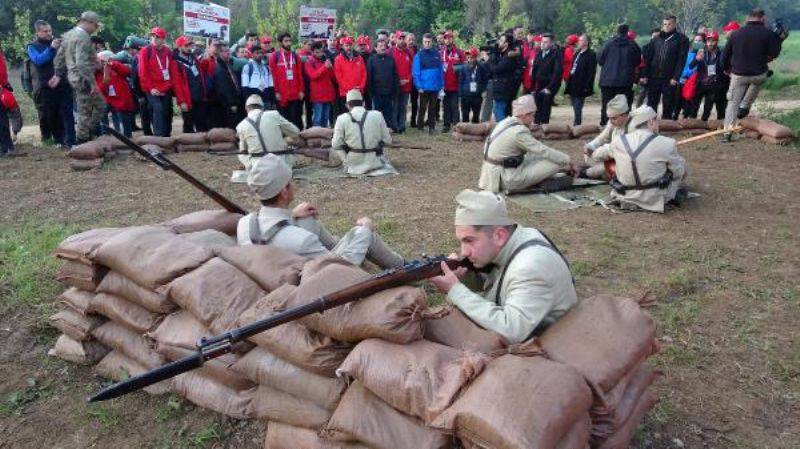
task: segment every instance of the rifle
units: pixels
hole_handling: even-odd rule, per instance
[[[164,170],[170,170],[191,184],[229,212],[245,215],[247,212],[241,207],[206,185],[174,163],[160,152],[149,152],[128,138],[111,127],[107,127],[106,131],[146,159],[152,162]]]
[[[207,361],[231,352],[235,344],[251,336],[315,313],[322,313],[326,310],[358,300],[381,291],[419,281],[442,274],[441,263],[445,262],[452,269],[471,266],[467,258],[447,259],[443,255],[410,262],[403,266],[386,270],[358,283],[316,299],[306,304],[283,311],[264,319],[210,338],[202,338],[197,345],[197,352],[184,358],[105,388],[89,398],[87,402],[96,402],[115,398],[200,367]]]

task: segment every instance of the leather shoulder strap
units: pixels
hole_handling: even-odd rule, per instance
[[[505,275],[508,268],[517,255],[522,251],[530,247],[539,246],[547,248],[553,251],[561,257],[568,269],[570,269],[570,265],[567,259],[547,235],[540,231],[539,231],[545,239],[547,241],[544,241],[537,239],[530,240],[523,243],[513,251],[506,264],[497,283],[497,286],[495,294],[495,301],[496,305],[500,305],[500,294]],[[574,278],[571,279],[574,285]]]
[[[249,225],[249,236],[253,245],[267,245],[282,229],[290,224],[288,220],[281,220],[274,225],[263,234],[261,233],[258,221],[258,212],[250,214]]]
[[[255,121],[248,117],[246,120],[255,130],[258,137],[261,148],[261,152],[253,155],[264,156],[268,152],[267,147],[260,129],[260,124],[264,114],[263,110],[258,115]]]
[[[488,137],[485,142],[484,151],[484,160],[488,155],[489,146],[492,142],[506,131],[516,126],[522,126],[520,123],[512,122],[503,128],[492,133]]]
[[[360,139],[362,150],[367,150],[365,139],[364,130],[364,125],[368,115],[370,111],[365,110],[364,114],[360,120],[355,120],[351,112],[347,112],[352,122],[358,125],[360,135]]]
[[[641,153],[657,136],[656,134],[652,134],[645,139],[637,148],[636,150],[632,150],[632,149],[626,135],[624,134],[620,136],[625,150],[628,154],[631,160],[631,166],[633,173],[636,187],[640,187],[642,186],[636,162],[636,160]]]

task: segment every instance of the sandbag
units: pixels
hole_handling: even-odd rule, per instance
[[[750,139],[759,140],[761,136],[758,131],[746,129],[743,133],[745,137]]]
[[[94,141],[106,146],[106,148],[111,150],[130,149],[125,143],[113,136],[109,135],[102,135],[95,139]]]
[[[219,258],[237,268],[248,276],[267,292],[272,291],[285,284],[298,285],[300,276],[300,272],[307,259],[283,249],[268,245],[247,245],[220,249],[215,252]]]
[[[97,341],[77,341],[66,335],[61,335],[57,340],[53,348],[48,351],[48,355],[57,357],[70,362],[83,365],[92,365],[96,363],[106,355],[110,349]]]
[[[707,122],[703,120],[695,118],[679,118],[677,121],[683,130],[707,130],[708,126]]]
[[[302,137],[298,136],[285,136],[284,139],[285,143],[290,146],[294,146],[303,148],[307,146],[307,142]]]
[[[140,286],[124,276],[114,271],[110,271],[103,279],[98,286],[96,291],[119,297],[136,304],[153,313],[170,313],[178,307],[168,299],[166,293],[158,293],[144,288]]]
[[[178,234],[191,233],[210,229],[222,232],[230,236],[236,236],[237,232],[238,221],[243,217],[240,214],[218,209],[212,210],[202,210],[186,214],[169,221],[162,224]]]
[[[540,140],[544,140],[545,138],[545,136],[544,132],[541,131],[541,129],[536,129],[538,130],[532,130],[531,134],[535,139]]]
[[[176,304],[189,311],[201,322],[207,326],[215,333],[220,333],[234,328],[240,314],[266,293],[244,273],[222,259],[214,258],[195,270],[173,281],[169,286],[169,296]]]
[[[501,351],[507,346],[505,339],[495,332],[484,329],[473,322],[459,310],[450,304],[426,311],[424,325],[424,339],[430,341],[454,348],[491,354]]]
[[[215,143],[211,143],[208,147],[208,151],[227,152],[232,152],[238,150],[238,145],[234,142],[217,142]]]
[[[331,415],[330,411],[308,400],[299,398],[279,390],[266,386],[261,385],[254,390],[249,390],[247,395],[253,395],[247,410],[247,415],[252,418],[281,422],[296,426],[314,429],[320,429],[327,423]]]
[[[114,350],[106,355],[93,369],[96,374],[102,377],[114,380],[118,382],[142,374],[148,370],[144,366],[132,359],[126,356],[120,351]],[[144,388],[145,391],[151,394],[163,394],[171,392],[172,380],[170,379],[156,383]]]
[[[181,234],[181,237],[201,246],[208,248],[215,251],[228,247],[236,246],[236,242],[234,238],[224,233],[211,229],[207,230]]]
[[[210,143],[204,143],[202,144],[198,144],[194,145],[188,144],[176,144],[176,151],[180,153],[197,152],[207,152],[210,148]]]
[[[329,337],[313,331],[295,321],[284,324],[278,327],[252,336],[249,340],[280,358],[302,368],[325,377],[335,377],[335,372],[352,348],[350,344],[339,342]],[[237,324],[243,326],[276,314],[273,306],[275,302],[282,303],[287,296],[291,295],[296,287],[290,285],[286,285],[261,298],[241,315]]]
[[[571,129],[568,124],[557,124],[549,123],[547,124],[542,124],[541,129],[546,135],[553,134],[562,134],[571,135]]]
[[[84,341],[90,339],[92,331],[103,324],[106,320],[104,318],[94,315],[84,315],[70,308],[67,308],[49,317],[50,324],[72,339],[79,341]]]
[[[98,158],[96,159],[90,159],[86,160],[80,159],[71,159],[69,163],[70,168],[74,171],[86,171],[96,169],[101,167],[104,162],[104,158]]]
[[[345,442],[362,442],[373,449],[445,449],[451,446],[452,438],[437,430],[427,427],[417,419],[397,411],[366,389],[359,381],[355,381],[348,388],[330,420],[320,435],[324,438]]]
[[[154,350],[150,341],[120,324],[113,321],[109,321],[93,330],[92,335],[99,341],[105,345],[121,352],[149,369],[160,367],[166,363],[166,359]]]
[[[788,127],[770,120],[761,119],[757,129],[762,136],[768,136],[774,139],[790,139],[794,137],[792,130]]]
[[[197,405],[237,419],[249,419],[248,411],[253,395],[253,390],[238,391],[226,386],[215,380],[196,371],[191,371],[175,377],[173,383],[173,388],[175,392],[191,402]]]
[[[632,299],[615,297],[607,295],[597,295],[582,301],[543,333],[541,337],[541,345],[551,359],[574,367],[586,377],[590,384],[598,386],[604,393],[611,390],[625,374],[629,372],[645,358],[654,352],[655,324],[652,318]]]
[[[659,128],[660,132],[675,132],[680,131],[683,129],[679,122],[674,120],[669,120],[661,119],[657,122],[659,123]]]
[[[590,447],[588,443],[591,427],[591,420],[588,413],[575,422],[567,433],[557,444],[555,449],[587,449]],[[483,447],[468,440],[461,440],[463,449],[483,449]]]
[[[457,131],[452,131],[452,135],[457,141],[464,142],[481,142],[485,141],[487,136],[478,135],[474,135],[464,134]]]
[[[360,342],[347,357],[337,372],[359,380],[366,388],[393,407],[404,413],[420,418],[428,424],[445,409],[449,406],[461,389],[479,375],[489,360],[487,355],[459,350],[435,343],[422,340],[403,345],[391,343],[376,339],[371,339]]]
[[[337,442],[320,438],[316,431],[273,421],[268,423],[264,444],[264,449],[369,449],[368,447],[357,443]]]
[[[196,349],[197,342],[202,338],[212,336],[210,330],[189,313],[188,311],[181,310],[177,312],[167,316],[155,330],[147,334],[148,337],[156,341],[158,345],[165,346],[176,347],[191,350]]]
[[[54,252],[55,257],[63,259],[77,261],[88,265],[94,262],[91,256],[101,245],[114,236],[124,231],[124,229],[118,228],[97,228],[70,236],[61,242]]]
[[[174,137],[174,141],[178,144],[185,145],[208,145],[207,132],[199,132],[197,133],[184,133],[178,134]]]
[[[237,135],[235,129],[225,128],[212,128],[207,134],[207,140],[212,143],[225,142],[231,142],[235,143],[237,140]]]
[[[305,138],[305,140],[307,147],[312,148],[318,148],[322,147],[322,139],[316,138]]]
[[[426,298],[423,289],[411,287],[400,287],[382,291],[360,300],[331,309],[322,314],[313,314],[299,320],[307,327],[341,341],[356,342],[370,338],[378,338],[397,343],[408,343],[422,338],[422,313],[426,306]],[[367,273],[359,268],[340,265],[329,265],[311,277],[302,279],[301,284],[279,309],[295,307],[306,304],[322,296],[352,285],[369,277]]]
[[[570,133],[559,133],[551,132],[549,133],[544,133],[541,140],[550,140],[554,141],[561,140],[568,140],[572,139],[572,137]]]
[[[94,294],[94,293],[81,290],[74,287],[71,287],[62,293],[58,298],[61,302],[76,312],[82,315],[85,315],[89,313],[90,302]]]
[[[583,124],[581,125],[576,125],[570,126],[570,133],[574,138],[578,138],[583,137],[589,135],[593,135],[601,133],[601,127],[596,124]]]
[[[722,129],[724,126],[724,121],[722,120],[708,120],[706,123],[706,127],[707,129],[712,131]]]
[[[460,122],[455,125],[454,128],[455,131],[462,134],[474,136],[481,136],[485,137],[489,135],[495,123],[491,122],[474,123],[464,122]]]
[[[776,138],[772,136],[764,134],[760,136],[759,140],[763,142],[775,145],[787,145],[791,143],[793,139],[792,137],[780,138]]]
[[[344,381],[339,378],[328,378],[303,369],[277,357],[261,348],[255,348],[238,360],[230,369],[259,384],[277,389],[301,399],[308,400],[328,410],[334,409],[346,387]]]
[[[738,120],[738,125],[743,127],[744,129],[749,130],[758,131],[761,125],[763,120],[757,117],[753,116],[748,116]]]
[[[173,146],[165,147],[153,144],[145,144],[140,146],[148,153],[154,154],[152,153],[161,154],[170,154],[176,151]]]
[[[228,387],[238,391],[246,390],[255,386],[255,383],[233,370],[232,367],[240,358],[234,353],[228,353],[216,358],[205,361],[201,368],[196,369],[198,372]],[[195,349],[187,349],[176,346],[166,345],[158,343],[155,351],[162,355],[169,361],[173,361],[188,357],[196,353]]]
[[[626,449],[628,448],[636,430],[647,413],[655,404],[658,400],[657,394],[652,391],[647,391],[639,400],[634,409],[631,415],[625,422],[618,431],[599,446],[599,449]]]
[[[309,259],[303,264],[300,279],[308,279],[323,269],[330,265],[340,265],[348,267],[353,267],[354,265],[336,254],[330,253]]]
[[[98,285],[108,270],[104,267],[94,264],[86,264],[75,261],[68,261],[64,263],[56,274],[56,280],[65,285],[74,287],[86,291],[95,291]]]
[[[168,229],[155,226],[130,227],[109,239],[94,252],[92,256],[97,262],[125,276],[144,288],[155,290],[176,278],[198,267],[213,257],[212,251],[181,238]]]
[[[588,412],[592,399],[591,391],[580,374],[573,368],[539,357],[521,357],[506,355],[495,359],[452,405],[434,420],[433,427],[455,431],[457,436],[487,448],[524,448],[553,449],[570,429],[574,423]]]
[[[107,150],[108,146],[100,142],[90,141],[73,147],[68,153],[68,155],[71,159],[84,160],[95,160],[103,158]]]
[[[634,412],[636,407],[648,388],[656,380],[660,372],[643,363],[633,374],[623,387],[623,391],[609,405],[597,404],[593,405],[591,412],[593,424],[592,431],[593,440],[601,441],[609,437],[622,427],[627,420]]]
[[[299,133],[300,137],[304,139],[326,139],[331,140],[333,137],[334,131],[332,128],[320,127],[315,126],[304,130]]]
[[[99,293],[91,299],[89,310],[90,312],[99,314],[124,325],[136,333],[141,334],[147,332],[155,327],[160,320],[160,316],[152,312],[133,302],[129,301],[117,296],[105,293]]]
[[[174,149],[175,144],[176,140],[172,137],[168,137],[149,135],[151,136],[143,135],[133,137],[133,141],[137,144],[141,146],[152,145],[157,146],[163,149],[171,150]]]

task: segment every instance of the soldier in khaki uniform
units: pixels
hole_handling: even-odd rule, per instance
[[[630,118],[627,98],[621,94],[612,98],[607,105],[607,115],[609,120],[602,132],[591,141],[585,145],[585,162],[592,165],[580,170],[579,177],[609,180],[609,176],[606,171],[603,163],[592,163],[591,154],[600,147],[610,145],[612,139],[628,132],[628,125]]]
[[[236,182],[246,182],[247,173],[257,159],[269,153],[277,156],[290,168],[294,166],[296,158],[292,151],[287,149],[287,145],[284,139],[285,136],[297,137],[300,131],[295,125],[284,118],[276,111],[263,111],[264,106],[262,98],[258,95],[250,95],[246,101],[245,108],[248,116],[237,125],[236,130],[239,140],[239,149],[241,154],[237,157],[245,168],[245,172],[239,171],[233,173],[232,180]]]
[[[277,156],[268,154],[256,159],[248,174],[247,183],[251,190],[259,199],[262,205],[257,213],[248,214],[239,221],[237,231],[237,240],[240,245],[259,244],[270,244],[302,256],[311,257],[333,253],[356,265],[361,265],[365,258],[383,268],[396,267],[405,264],[404,259],[388,247],[374,230],[373,221],[365,216],[356,221],[356,225],[339,240],[327,232],[317,219],[317,209],[305,201],[291,210],[287,207],[294,201],[295,186],[291,181],[293,171]]]
[[[548,180],[546,188],[555,190],[562,184],[568,185],[572,183],[572,178],[560,172],[571,172],[572,168],[569,156],[557,150],[551,148],[536,140],[531,133],[529,126],[533,121],[536,110],[535,101],[531,95],[525,95],[512,102],[512,116],[499,122],[487,139],[484,146],[483,161],[478,187],[494,193],[522,191],[527,190]]]
[[[336,120],[332,142],[333,154],[341,160],[347,173],[351,175],[362,175],[375,176],[393,174],[397,173],[383,151],[383,145],[392,143],[391,135],[382,114],[378,111],[367,111],[363,106],[363,98],[360,91],[353,89],[347,93],[346,98],[347,106],[349,111],[340,115]]]
[[[562,316],[577,303],[577,297],[567,260],[545,234],[538,230],[517,225],[510,219],[503,198],[487,191],[464,190],[455,197],[458,205],[455,216],[455,234],[460,243],[461,256],[468,258],[477,269],[491,267],[480,293],[473,292],[459,280],[465,273],[464,269],[452,271],[442,263],[443,275],[432,279],[432,283],[459,309],[478,325],[502,335],[511,344],[522,342],[539,333]]]
[[[99,17],[95,12],[87,11],[82,14],[76,27],[66,33],[63,38],[63,42],[57,54],[54,62],[57,73],[67,72],[67,78],[75,93],[76,106],[78,113],[78,122],[76,132],[76,138],[78,143],[89,141],[97,134],[97,129],[106,110],[106,104],[95,82],[94,74],[98,64],[95,47],[89,37],[98,29]]]
[[[658,135],[657,113],[647,105],[634,110],[628,125],[630,132],[614,138],[610,145],[603,146],[592,153],[592,160],[600,162],[613,158],[616,162],[616,176],[611,180],[612,198],[624,208],[663,212],[665,204],[672,201],[678,204],[685,198],[688,192],[679,185],[686,175],[685,161],[678,153],[675,139]]]

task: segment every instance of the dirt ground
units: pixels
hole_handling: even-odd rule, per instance
[[[800,248],[797,237],[800,226],[800,153],[796,148],[770,146],[747,139],[722,147],[713,139],[681,149],[691,171],[688,185],[702,196],[667,214],[631,213],[618,215],[598,206],[538,215],[511,204],[512,214],[520,223],[545,229],[572,262],[580,297],[602,292],[637,296],[649,291],[659,299],[652,311],[658,321],[664,350],[654,361],[665,374],[656,387],[662,399],[637,433],[635,448],[800,448],[800,283]],[[260,448],[264,424],[256,422],[240,422],[198,409],[176,398],[137,394],[97,406],[88,406],[83,399],[102,384],[89,370],[46,357],[57,333],[46,325],[47,306],[0,309],[0,402],[0,448],[172,447]],[[67,224],[83,230],[104,225],[121,226],[156,222],[215,205],[176,176],[129,156],[118,157],[94,172],[71,172],[62,152],[23,146],[30,156],[0,161],[0,228],[17,230],[48,224]],[[449,136],[428,137],[413,132],[399,139],[432,145],[433,150],[389,150],[400,176],[377,179],[337,179],[299,183],[298,199],[314,201],[328,226],[341,232],[363,214],[377,218],[387,240],[408,256],[447,253],[455,249],[452,227],[455,194],[465,187],[476,188],[480,162],[480,144],[455,143]],[[236,164],[234,158],[180,153],[172,159],[247,209],[257,206],[243,188],[227,181]],[[552,143],[577,159],[582,145],[577,140]]]

